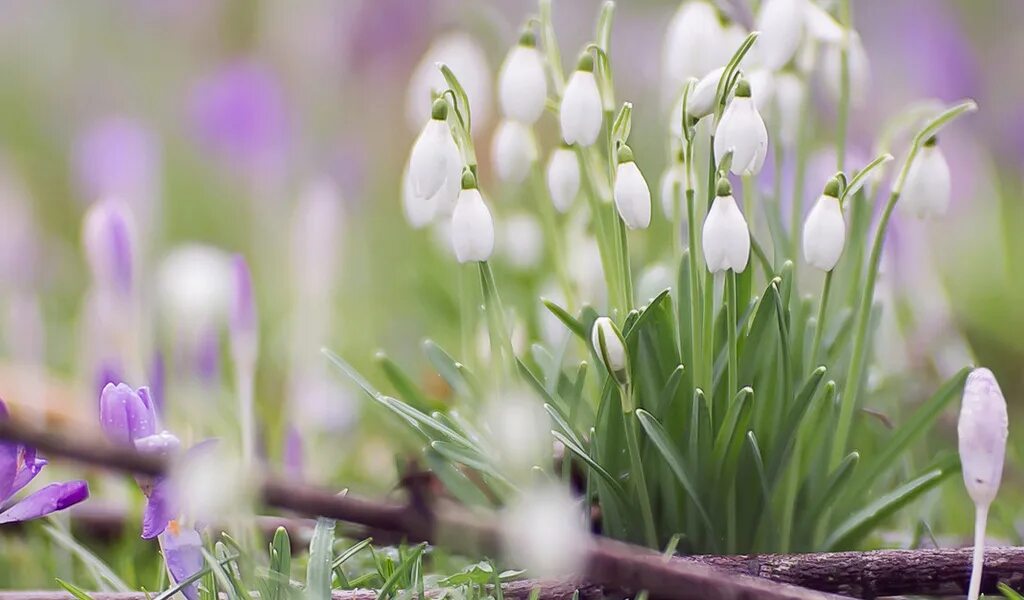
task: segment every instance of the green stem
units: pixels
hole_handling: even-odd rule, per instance
[[[702,300],[698,270],[700,263],[698,256],[698,242],[696,222],[695,192],[691,186],[686,191],[689,239],[689,256],[690,302],[689,306],[691,325],[690,345],[693,377],[695,381],[702,375],[703,361],[700,352],[703,330],[701,320],[701,312]]]
[[[833,274],[834,271],[831,270],[826,273],[824,280],[822,293],[817,318],[814,337],[811,348],[810,357],[810,365],[812,369],[816,368],[818,354],[825,326],[827,311],[827,305],[830,293]]]
[[[631,478],[635,487],[643,524],[645,543],[651,548],[658,548],[658,541],[656,529],[654,523],[653,513],[641,459],[636,427],[635,412],[631,410],[625,414],[625,427],[628,450],[631,466]],[[619,386],[623,406],[628,406],[627,398],[630,392],[625,386]]]
[[[866,350],[867,333],[874,293],[887,226],[899,196],[899,189],[897,186],[891,194],[877,226],[859,303],[855,324],[855,333],[852,352],[846,379],[846,390],[842,397],[839,416],[829,464],[831,470],[835,469],[843,458],[849,436],[863,372]]]
[[[726,291],[727,315],[727,334],[728,354],[727,377],[728,386],[726,392],[729,398],[734,398],[738,391],[738,362],[737,339],[737,290],[736,273],[730,268],[726,273],[725,287]]]
[[[484,309],[486,313],[492,351],[492,356],[498,356],[500,361],[498,373],[503,374],[510,374],[512,370],[512,364],[514,360],[514,352],[511,344],[510,331],[506,323],[504,311],[489,262],[484,261],[479,263],[480,276],[484,302]]]
[[[702,385],[708,397],[709,414],[714,406],[713,381],[713,368],[715,356],[714,347],[714,339],[715,335],[713,322],[714,306],[714,281],[713,274],[705,269],[703,296],[703,318],[702,331],[703,353],[702,359],[704,368]],[[710,210],[715,197],[717,171],[715,162],[714,149],[714,138],[712,134],[709,145],[709,158],[707,178],[707,201],[706,210]]]
[[[531,170],[531,181],[533,188],[546,238],[550,243],[551,259],[554,264],[556,276],[565,296],[566,308],[571,314],[575,314],[575,296],[571,278],[567,270],[568,263],[564,250],[562,232],[559,227],[553,204],[544,185],[540,167],[535,163]]]
[[[605,216],[606,208],[598,190],[598,181],[595,168],[590,160],[590,156],[577,146],[577,155],[581,168],[581,180],[595,227],[595,233],[605,279],[609,305],[613,307],[618,303],[620,286],[619,281],[619,270],[616,265],[618,259],[615,250],[615,241],[609,234]],[[625,306],[619,306],[619,310],[624,310]]]

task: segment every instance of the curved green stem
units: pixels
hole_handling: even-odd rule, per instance
[[[728,351],[727,378],[728,386],[726,392],[729,398],[734,398],[738,391],[737,315],[737,292],[736,273],[731,269],[727,271],[725,284],[727,311],[727,337]]]
[[[831,270],[826,273],[824,280],[822,293],[818,311],[815,332],[811,348],[810,357],[810,363],[812,370],[817,366],[817,358],[824,331],[827,311],[827,305],[830,293],[833,274]]]

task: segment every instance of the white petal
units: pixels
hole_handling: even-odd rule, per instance
[[[725,196],[716,198],[703,226],[702,245],[708,269],[712,272],[717,272],[731,269],[738,273],[745,270],[749,258],[750,246],[750,238],[748,226],[733,197]]]
[[[446,121],[431,119],[430,118],[415,141],[411,151],[409,162],[409,174],[413,192],[420,197],[429,197],[436,193],[444,182],[448,157],[446,140],[453,139]]]
[[[494,245],[494,225],[490,212],[485,204],[479,191],[475,189],[467,189],[460,192],[452,217],[452,226],[451,230],[452,244],[457,260],[461,263],[476,261],[487,261],[492,254]]]
[[[724,65],[726,61],[716,62],[719,54],[715,47],[720,44],[723,30],[715,10],[710,4],[704,1],[683,2],[668,25],[663,50],[663,75],[669,97],[676,97],[685,81],[691,77],[700,79],[710,70]]]
[[[685,213],[682,208],[684,193],[683,186],[683,171],[681,166],[677,164],[673,164],[663,172],[659,185],[660,193],[660,199],[664,215],[670,221],[675,218],[674,209],[674,203],[680,206],[680,213],[685,219]],[[676,186],[677,182],[679,186],[677,190]]]
[[[757,42],[758,54],[767,68],[776,70],[786,65],[794,55],[802,38],[805,17],[804,13],[806,0],[765,0],[762,4],[757,21],[757,28],[761,33]]]
[[[533,134],[529,127],[517,121],[505,119],[501,122],[495,132],[492,142],[492,158],[495,170],[501,180],[512,183],[520,183],[526,178],[532,165],[537,159],[537,149]]]
[[[554,206],[559,212],[564,213],[569,210],[578,193],[580,185],[580,177],[578,160],[574,151],[560,146],[552,152],[547,169],[547,182]]]
[[[845,223],[838,199],[826,195],[822,195],[809,213],[804,225],[803,236],[803,248],[805,260],[811,265],[824,271],[830,271],[834,268],[842,254],[845,243]]]
[[[543,112],[547,95],[547,85],[543,57],[535,47],[517,45],[509,53],[499,75],[499,98],[504,114],[508,117],[526,124],[531,124],[537,121]]]
[[[790,149],[795,148],[799,131],[800,121],[804,118],[803,109],[806,94],[804,84],[798,75],[788,72],[782,72],[775,79],[775,105],[777,109],[778,127],[778,134],[783,147]]]
[[[486,54],[477,41],[464,32],[453,32],[438,38],[428,49],[412,74],[407,94],[406,115],[414,128],[429,118],[433,95],[441,92],[448,87],[436,64],[444,63],[452,70],[465,90],[469,99],[473,129],[478,131],[489,123],[492,106],[492,76]]]
[[[418,196],[413,192],[411,180],[407,172],[402,175],[402,205],[405,216],[411,227],[415,229],[419,229],[429,224],[434,217],[437,208],[437,204],[433,196],[429,198],[422,198]]]
[[[942,216],[949,207],[951,192],[951,178],[948,164],[938,145],[922,147],[908,170],[901,195],[898,201],[899,206],[908,214],[921,218]]]
[[[813,37],[819,41],[831,44],[837,44],[841,42],[843,37],[843,30],[841,25],[823,8],[819,6],[813,1],[808,1],[804,3],[803,16],[808,33]]]
[[[988,506],[995,497],[1001,481],[1008,430],[1008,420],[1006,403],[997,381],[988,369],[980,368],[971,372],[965,384],[958,426],[958,443],[964,481],[970,496],[976,504]]]
[[[644,229],[649,226],[651,218],[651,196],[648,185],[642,174],[633,160],[618,165],[616,173],[613,195],[617,210],[628,228],[633,229]]]
[[[503,218],[501,222],[501,236],[499,240],[499,249],[503,258],[511,265],[517,269],[524,270],[532,269],[538,265],[543,256],[544,242],[542,227],[535,217],[527,213],[523,213]]]
[[[569,80],[564,92],[559,114],[562,136],[566,143],[571,144],[577,143],[583,146],[590,146],[597,140],[602,124],[602,107],[600,94],[593,72],[575,71]]]
[[[716,131],[714,149],[716,162],[720,162],[729,151],[733,152],[731,172],[738,175],[753,175],[758,173],[763,165],[767,150],[768,140],[766,127],[751,98],[734,98],[727,107]]]

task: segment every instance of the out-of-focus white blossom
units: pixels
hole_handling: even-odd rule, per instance
[[[666,219],[671,220],[675,218],[675,205],[679,206],[679,214],[685,219],[686,213],[684,204],[685,196],[684,165],[674,162],[667,167],[661,177],[659,186],[661,206]]]
[[[774,74],[771,70],[764,68],[757,68],[749,72],[748,79],[751,89],[751,96],[759,113],[763,113],[768,112],[773,103],[775,91],[775,78]]]
[[[492,107],[492,74],[485,52],[474,38],[463,32],[450,32],[435,40],[425,53],[411,76],[407,94],[406,114],[411,128],[418,128],[430,115],[431,100],[448,87],[437,65],[442,63],[448,66],[458,79],[469,99],[473,128],[477,131],[482,130],[489,123]]]
[[[585,525],[583,508],[575,502],[564,488],[553,485],[543,485],[524,490],[502,516],[501,527],[504,552],[509,563],[524,567],[533,578],[570,578],[581,573],[591,540]]]
[[[190,244],[176,248],[163,259],[158,272],[159,303],[163,313],[170,321],[173,327],[192,333],[203,333],[225,316],[231,296],[232,273],[229,255],[214,247],[198,244]]]
[[[694,85],[687,99],[687,111],[690,117],[698,120],[712,114],[715,108],[714,104],[716,97],[719,81],[724,71],[724,67],[719,67],[709,72]],[[681,93],[671,114],[670,131],[674,137],[681,138],[683,134],[682,123],[683,98]]]
[[[744,39],[745,34],[739,26],[727,20],[710,2],[696,0],[682,3],[668,25],[663,50],[663,76],[666,98],[676,98],[686,80],[691,77],[699,80],[712,70],[725,65]]]
[[[251,510],[255,492],[253,483],[238,457],[226,449],[222,442],[209,442],[185,453],[173,463],[170,479],[170,488],[181,511],[191,519],[203,522],[225,522]]]
[[[713,273],[730,269],[738,273],[744,271],[748,263],[750,250],[750,232],[746,221],[731,193],[731,187],[725,178],[719,181],[716,197],[709,211],[703,226],[702,245],[707,268]]]
[[[921,218],[942,216],[947,211],[951,197],[951,176],[949,166],[935,139],[931,138],[922,146],[908,169],[898,204],[907,214]]]
[[[737,86],[735,97],[726,108],[715,132],[714,149],[716,163],[720,163],[729,151],[733,153],[730,171],[737,175],[755,175],[762,169],[768,147],[768,134],[764,122],[751,97],[751,87],[745,80],[741,80]]]
[[[853,106],[862,106],[866,100],[870,85],[870,66],[868,57],[860,37],[855,31],[849,31],[849,40],[848,68],[849,76],[849,89],[850,99]],[[842,39],[837,43],[825,44],[821,56],[821,72],[827,90],[833,100],[839,100],[841,89],[841,55]]]
[[[488,261],[493,251],[495,234],[492,216],[476,186],[475,178],[467,171],[463,178],[463,188],[459,195],[451,220],[451,232],[452,247],[459,263]]]
[[[786,65],[793,57],[802,39],[805,19],[805,5],[808,0],[765,0],[761,5],[757,16],[756,29],[761,32],[756,45],[756,51],[764,66],[770,69],[777,70]]]
[[[600,93],[593,71],[593,59],[588,52],[581,56],[576,69],[570,77],[564,91],[559,111],[560,125],[563,139],[568,144],[578,144],[582,146],[590,146],[596,141],[602,127],[603,111]]]
[[[580,175],[578,159],[575,153],[570,147],[560,146],[551,152],[547,168],[547,186],[556,210],[562,213],[568,212],[579,191],[580,185]]]
[[[456,177],[461,176],[461,162],[456,158],[454,167],[452,163],[454,158],[459,156],[458,149],[447,122],[448,106],[446,101],[440,99],[435,101],[432,115],[423,128],[414,143],[410,154],[408,174],[413,192],[417,197],[426,199],[432,197],[441,189],[447,178],[458,170]]]
[[[675,284],[675,279],[676,275],[671,268],[664,264],[660,263],[656,263],[645,269],[640,275],[637,281],[636,289],[638,298],[645,301],[650,300],[667,288],[673,288]]]
[[[547,96],[547,82],[543,57],[536,47],[535,36],[530,32],[525,32],[521,37],[518,44],[509,52],[500,70],[498,82],[499,100],[505,116],[529,125],[537,121],[543,112]]]
[[[498,238],[499,250],[503,259],[515,268],[526,271],[535,268],[540,262],[543,257],[544,249],[544,237],[542,227],[536,218],[531,213],[520,213],[502,219]]]
[[[618,165],[616,170],[613,194],[614,201],[619,214],[628,228],[633,229],[644,229],[649,226],[651,218],[651,196],[648,184],[634,161],[632,151],[626,144],[619,148]]]
[[[552,438],[550,434],[550,419],[540,404],[530,394],[519,392],[512,392],[493,399],[489,402],[484,414],[484,423],[489,433],[488,440],[494,445],[497,462],[522,479],[528,478],[533,467],[547,468],[551,458]]]
[[[774,96],[777,121],[777,129],[781,145],[787,150],[795,149],[799,134],[800,122],[805,119],[804,110],[806,91],[806,87],[800,76],[790,71],[783,71],[775,76]]]
[[[532,165],[536,162],[538,152],[536,142],[530,127],[516,120],[507,119],[502,121],[496,129],[493,137],[491,153],[495,171],[501,180],[511,183],[521,183],[527,176]]]

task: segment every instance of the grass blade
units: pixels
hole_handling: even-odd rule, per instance
[[[307,600],[330,600],[332,585],[331,585],[335,528],[336,522],[332,519],[320,517],[317,521],[309,548],[309,558],[307,566],[306,595]]]

